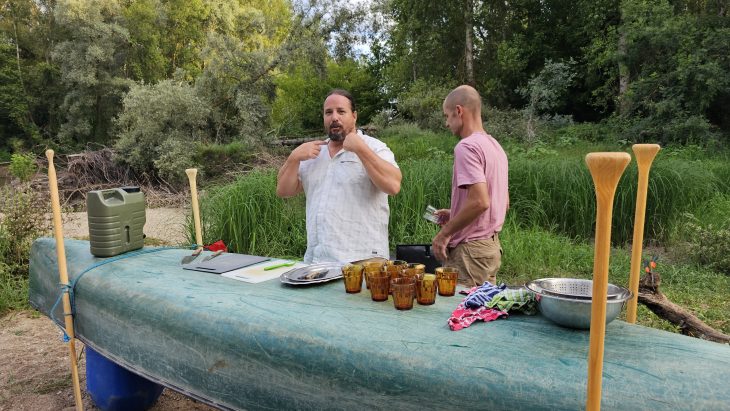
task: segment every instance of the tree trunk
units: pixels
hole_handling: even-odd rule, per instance
[[[621,22],[618,27],[619,32],[618,45],[617,44],[618,52],[619,89],[618,100],[618,110],[619,114],[626,114],[628,102],[625,99],[625,94],[629,85],[629,69],[624,60],[627,54],[626,33],[622,26],[623,22],[623,17],[622,15]]]
[[[22,89],[25,91],[24,81],[21,68],[21,64],[19,48],[19,42],[17,30],[17,23],[14,17],[13,20],[13,24],[15,37],[16,55],[17,68],[19,80],[21,84]]]
[[[472,87],[476,86],[474,73],[473,62],[474,59],[473,54],[473,40],[472,36],[473,28],[473,0],[464,0],[465,38],[465,71],[466,83]]]
[[[658,273],[650,273],[643,276],[640,281],[639,290],[638,301],[643,304],[658,316],[680,327],[682,334],[702,339],[726,344],[730,343],[730,336],[722,333],[710,327],[693,314],[682,307],[670,301],[659,290],[661,279]]]

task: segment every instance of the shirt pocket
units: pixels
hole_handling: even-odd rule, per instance
[[[364,185],[370,182],[362,162],[357,159],[340,159],[338,163],[336,179],[339,183],[353,185]]]

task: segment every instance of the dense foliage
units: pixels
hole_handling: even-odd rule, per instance
[[[279,0],[4,0],[0,12],[0,159],[18,150],[40,151],[49,144],[63,151],[77,150],[91,143],[117,146],[125,152],[131,134],[148,141],[147,129],[163,131],[188,126],[176,118],[175,110],[188,103],[161,99],[153,92],[170,84],[188,88],[190,98],[206,107],[189,121],[196,123],[187,133],[172,133],[169,149],[157,150],[142,162],[135,160],[129,163],[165,176],[182,166],[193,166],[200,154],[188,153],[172,162],[160,157],[175,151],[181,140],[192,148],[241,141],[248,146],[280,136],[289,137],[321,133],[321,98],[333,87],[351,88],[358,100],[359,122],[385,125],[405,119],[434,130],[441,128],[440,101],[451,86],[470,82],[481,91],[488,106],[504,111],[522,110],[525,115],[519,138],[539,144],[541,128],[551,121],[602,121],[610,125],[615,140],[706,145],[727,139],[730,121],[730,19],[725,3],[678,0],[568,1],[564,0],[497,2],[480,1],[384,0],[346,5],[332,0],[297,1]]]

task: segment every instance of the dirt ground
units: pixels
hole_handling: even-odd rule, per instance
[[[75,402],[72,383],[68,344],[63,342],[61,330],[46,317],[30,311],[12,313],[0,319],[0,398],[0,410],[27,411],[38,411],[75,410]],[[215,410],[213,408],[166,388],[151,410],[160,411],[185,410]],[[84,409],[97,410],[90,396],[86,391],[85,356],[82,343],[76,340],[76,351],[80,355],[79,373]]]
[[[0,319],[0,410],[25,411],[42,411],[73,410],[75,406],[71,376],[71,368],[68,345],[62,341],[62,332],[50,319],[34,311],[11,312]],[[185,242],[184,228],[186,212],[182,209],[148,209],[144,232],[148,237],[175,244]],[[166,388],[152,410],[160,411],[187,410],[213,410],[215,409]],[[88,238],[88,231],[85,213],[68,213],[64,219],[64,238]],[[82,350],[83,344],[77,340],[75,349],[80,356],[79,365],[79,372],[84,408],[90,410],[97,410],[86,390],[85,377],[85,356]]]

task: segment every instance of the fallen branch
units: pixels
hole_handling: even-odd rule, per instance
[[[726,344],[730,343],[730,336],[716,330],[706,324],[689,311],[667,299],[665,295],[658,290],[661,283],[661,278],[658,273],[651,272],[643,276],[640,281],[639,290],[638,301],[643,304],[658,316],[676,325],[680,328],[682,334],[702,339]]]

